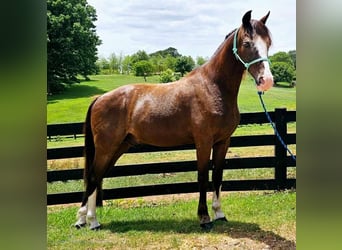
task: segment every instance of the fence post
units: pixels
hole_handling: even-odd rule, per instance
[[[276,159],[275,166],[275,177],[276,183],[278,190],[284,189],[286,185],[287,173],[287,164],[286,162],[287,152],[286,150],[279,140],[275,134],[275,155]],[[275,126],[279,134],[286,144],[287,129],[286,114],[287,111],[286,108],[276,108],[275,111]]]

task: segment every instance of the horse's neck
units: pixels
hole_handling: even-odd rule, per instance
[[[228,42],[226,40],[224,45],[220,46],[220,50],[215,53],[205,66],[208,78],[209,78],[212,83],[217,85],[223,91],[228,94],[232,97],[237,98],[237,96],[241,82],[244,71],[244,67],[235,57],[232,52],[232,43],[231,38]]]

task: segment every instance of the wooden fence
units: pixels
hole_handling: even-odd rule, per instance
[[[249,180],[223,180],[222,191],[272,190],[296,188],[296,179],[287,178],[287,167],[296,167],[296,161],[292,159],[274,134],[269,135],[259,135],[237,136],[232,136],[230,147],[262,146],[275,145],[275,155],[270,157],[257,157],[235,158],[226,159],[225,169],[275,168],[275,174],[273,179]],[[189,182],[187,183],[181,183],[135,186],[122,188],[106,189],[103,190],[103,200],[136,197],[155,195],[198,192],[198,182]],[[165,162],[145,164],[118,166],[112,167],[104,178],[114,177],[140,175],[197,171],[196,165],[196,161],[183,161],[179,162]],[[286,111],[286,109],[275,109],[270,115],[284,141],[287,145],[296,144],[296,134],[287,134],[287,123],[296,121],[296,111]],[[70,124],[53,124],[47,126],[47,137],[50,139],[55,136],[72,136],[74,137],[83,135],[83,123],[74,123]],[[70,170],[47,171],[47,182],[75,180],[83,179],[83,169],[68,169]],[[56,148],[51,148],[47,149],[47,159],[58,159],[78,157],[83,157],[83,146],[76,147]],[[61,193],[47,194],[47,205],[61,204],[81,202],[83,193],[81,192],[71,192],[67,193]],[[134,153],[167,151],[195,149],[194,145],[186,145],[179,147],[163,148],[146,145],[139,145],[129,149],[128,153]],[[240,125],[269,123],[264,113],[247,113],[241,114],[241,120]],[[211,182],[208,191],[212,190]]]

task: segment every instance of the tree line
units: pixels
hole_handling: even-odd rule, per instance
[[[133,74],[136,76],[149,76],[153,74],[157,74],[160,75],[160,82],[168,82],[176,80],[196,67],[203,65],[208,59],[200,56],[196,58],[196,62],[191,56],[184,56],[178,53],[177,49],[171,47],[149,54],[148,54],[142,49],[131,55],[124,56],[121,52],[118,56],[113,52],[107,59],[103,57],[96,62],[96,66],[99,74]],[[286,82],[291,83],[295,77],[296,67],[296,50],[292,50],[288,52],[278,52],[270,56],[272,74],[273,74],[275,83],[280,82]]]
[[[107,58],[101,57],[96,63],[99,73],[104,74],[111,74],[115,73],[126,74],[133,74],[136,76],[149,76],[153,74],[157,74],[159,75],[163,72],[167,70],[171,70],[172,72],[176,72],[183,76],[186,72],[190,72],[194,67],[199,66],[205,63],[206,59],[202,57],[197,57],[196,61],[190,56],[185,56],[180,54],[175,48],[170,47],[164,50],[160,50],[150,54],[147,54],[145,50],[140,50],[135,53],[131,55],[126,55],[126,56],[121,53],[117,55],[113,53]]]
[[[168,82],[176,80],[196,67],[204,64],[209,58],[197,57],[195,61],[191,56],[181,55],[176,48],[171,47],[148,54],[144,50],[140,50],[131,55],[117,54],[113,53],[107,58],[98,58],[97,51],[97,47],[102,43],[99,37],[96,33],[96,27],[94,23],[97,19],[96,10],[88,4],[86,0],[47,0],[47,89],[48,93],[52,93],[61,92],[66,84],[74,83],[79,81],[78,77],[81,76],[85,79],[89,79],[88,76],[94,74],[112,74],[116,73],[125,74],[132,74],[145,77],[154,74],[160,75],[160,82]],[[271,63],[271,70],[274,76],[275,82],[290,82],[295,78],[296,62],[296,50],[286,52],[278,52],[270,57]]]

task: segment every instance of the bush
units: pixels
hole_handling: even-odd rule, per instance
[[[162,83],[172,82],[176,80],[175,75],[174,77],[174,72],[170,69],[169,69],[165,70],[166,71],[161,72],[159,81]]]
[[[271,71],[273,75],[275,84],[277,82],[286,82],[291,83],[293,78],[295,75],[295,71],[294,67],[290,64],[285,62],[275,62],[271,64]]]

